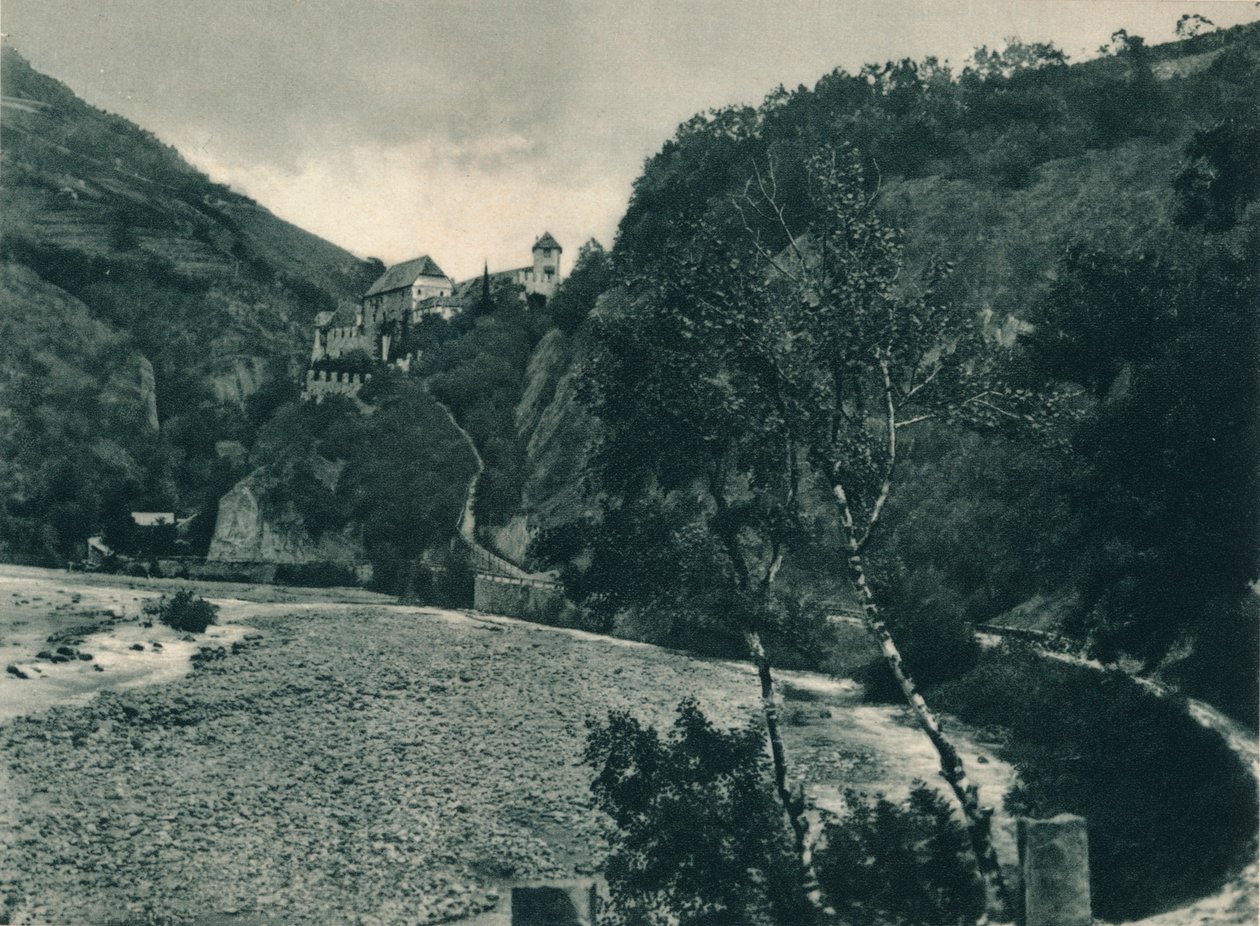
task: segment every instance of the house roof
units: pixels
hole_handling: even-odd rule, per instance
[[[454,288],[455,297],[467,302],[480,295],[484,275],[479,275],[457,283]],[[533,270],[532,265],[526,267],[490,272],[489,279],[492,289],[497,289],[505,285],[515,284],[517,274],[524,270]]]
[[[536,250],[542,248],[553,248],[559,250],[563,249],[549,232],[545,232],[534,244],[532,249]]]
[[[366,297],[409,287],[420,276],[447,277],[440,267],[426,254],[417,258],[389,267],[364,295]]]

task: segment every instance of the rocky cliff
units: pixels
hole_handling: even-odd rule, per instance
[[[363,564],[367,560],[356,529],[352,527],[313,535],[290,506],[279,506],[270,500],[269,487],[276,474],[264,468],[255,471],[238,483],[220,499],[214,533],[207,559],[218,562],[261,562],[281,564],[330,563],[352,566]],[[329,488],[334,488],[342,467],[326,464],[320,468],[319,477]]]

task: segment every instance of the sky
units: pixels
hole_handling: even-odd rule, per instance
[[[1260,19],[1260,5],[1246,0],[671,0],[4,0],[0,31],[36,68],[61,80],[90,103],[129,118],[176,147],[194,165],[288,220],[361,255],[391,263],[428,253],[455,278],[526,264],[533,239],[547,229],[564,245],[567,266],[590,236],[609,246],[643,162],[693,113],[732,103],[758,103],[775,86],[811,85],[836,66],[855,71],[863,62],[934,55],[958,64],[978,45],[1001,46],[1008,37],[1057,43],[1074,61],[1089,57],[1120,27],[1156,43],[1170,39],[1182,13],[1198,13],[1223,26]]]

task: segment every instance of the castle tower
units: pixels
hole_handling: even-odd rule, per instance
[[[527,291],[540,294],[550,299],[560,281],[562,248],[549,232],[545,232],[534,244],[532,249],[533,263],[532,285],[526,284]]]

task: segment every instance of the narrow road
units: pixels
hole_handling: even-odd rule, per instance
[[[462,510],[457,525],[457,532],[473,554],[475,568],[516,578],[554,580],[554,576],[535,574],[528,571],[481,545],[477,539],[475,508],[477,487],[485,468],[484,461],[469,433],[461,426],[448,406],[430,393],[430,397],[443,411],[452,425],[462,436],[473,456],[476,466],[474,474],[469,481]]]

